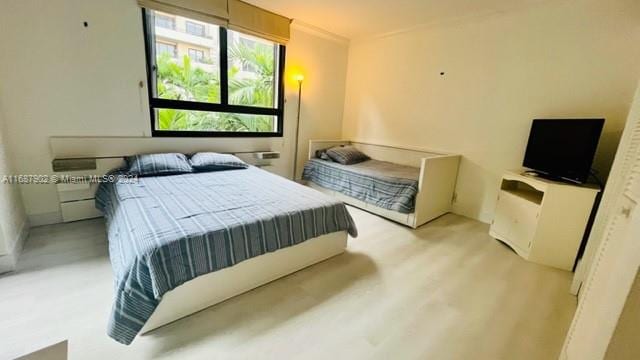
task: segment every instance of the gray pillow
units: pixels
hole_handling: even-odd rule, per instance
[[[320,156],[320,159],[327,161],[333,161],[327,154],[326,152],[322,152]]]
[[[245,169],[250,166],[234,155],[209,152],[201,152],[193,155],[190,159],[191,166],[197,171],[214,171],[236,169]]]
[[[316,158],[327,161],[333,161],[327,154],[327,149],[322,149],[324,150],[317,150],[315,154],[316,156]]]
[[[368,156],[358,150],[352,146],[349,145],[345,146],[341,146],[330,148],[326,153],[332,160],[341,164],[348,165],[359,163],[370,159]]]
[[[128,165],[128,173],[139,176],[170,175],[188,173],[194,172],[185,155],[180,153],[163,153],[161,154],[143,154],[127,157],[126,161]]]

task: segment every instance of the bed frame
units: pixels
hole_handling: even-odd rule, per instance
[[[390,210],[366,203],[360,200],[336,191],[325,188],[313,182],[305,182],[308,186],[337,198],[346,203],[391,220],[411,227],[416,228],[430,221],[451,211],[460,159],[459,155],[438,152],[421,149],[368,143],[359,141],[339,140],[309,140],[309,159],[316,158],[316,151],[340,145],[352,145],[369,156],[373,159],[421,168],[420,172],[414,213],[406,214]]]
[[[346,231],[340,231],[313,238],[296,245],[284,248],[249,259],[230,267],[197,277],[166,293],[140,333],[147,334],[158,328],[238,295],[344,252],[347,246],[348,235]],[[225,152],[221,149],[211,148],[210,142],[202,142],[197,139],[190,139],[185,143],[176,143],[171,139],[167,142],[152,141],[147,138],[86,138],[52,137],[50,141],[54,161],[52,164],[56,173],[55,167],[61,163],[76,164],[76,160],[90,160],[91,166],[79,170],[59,169],[59,173],[77,176],[103,175],[112,169],[122,166],[126,154],[158,152],[181,152],[212,151]],[[58,183],[58,189],[64,221],[73,221],[103,216],[94,209],[95,184],[72,184]],[[253,152],[239,152],[232,152],[249,161]],[[256,152],[266,151],[259,148]]]
[[[249,259],[230,267],[197,277],[170,291],[165,293],[159,305],[144,326],[140,334],[144,335],[153,330],[243,293],[344,252],[346,248],[348,235],[345,231],[328,234],[305,241],[299,244]]]

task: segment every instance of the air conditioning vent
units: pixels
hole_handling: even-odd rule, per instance
[[[254,153],[255,158],[262,160],[268,160],[279,159],[280,157],[280,152],[272,151],[270,152],[260,152]]]

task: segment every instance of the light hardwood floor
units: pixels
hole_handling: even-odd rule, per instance
[[[17,272],[0,277],[0,358],[11,358],[68,338],[70,359],[121,359],[160,358],[193,359],[504,359],[556,359],[575,309],[576,298],[569,294],[570,273],[525,262],[506,247],[488,236],[488,226],[456,215],[447,215],[414,231],[357,209],[351,208],[361,235],[349,241],[348,252],[237,297],[136,339],[130,347],[120,345],[106,336],[105,331],[112,299],[112,279],[102,219],[34,228],[28,241]]]

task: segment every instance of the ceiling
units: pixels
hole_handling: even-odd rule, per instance
[[[260,7],[320,28],[335,34],[351,39],[358,39],[408,28],[418,25],[427,24],[511,9],[541,2],[546,0],[244,0]]]

